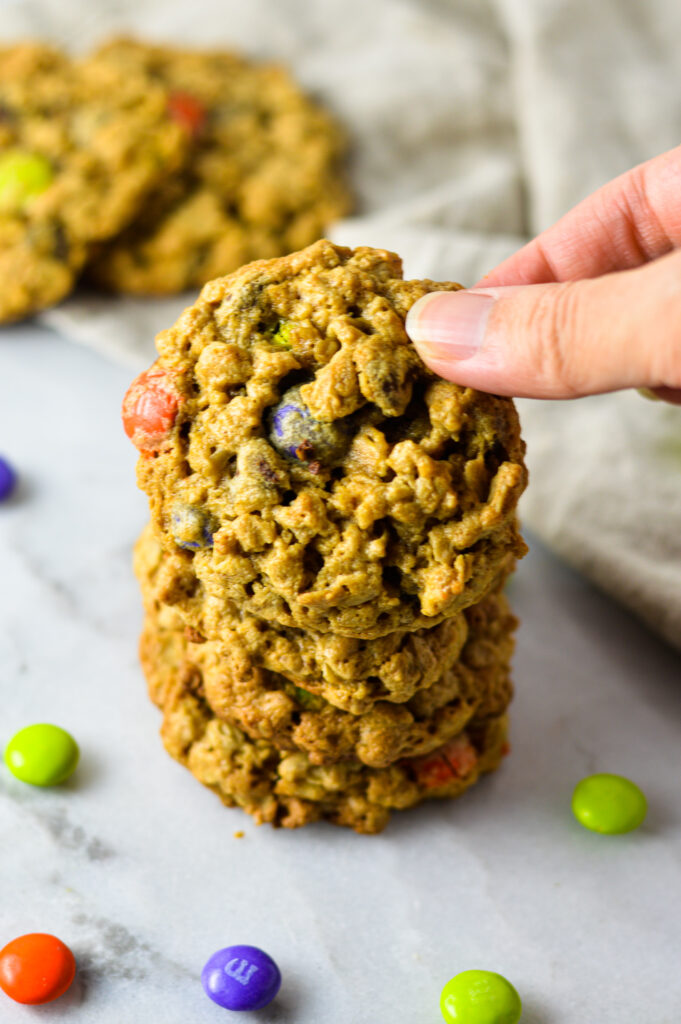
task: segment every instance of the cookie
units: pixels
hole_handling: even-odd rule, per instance
[[[178,169],[188,150],[188,131],[169,115],[166,91],[142,72],[126,77],[115,68],[90,59],[75,62],[51,47],[28,42],[0,50],[0,276],[4,282],[0,302],[0,322],[16,320],[59,301],[71,289],[94,243],[113,237],[131,220],[150,191],[168,174]]]
[[[512,631],[515,623],[502,596],[486,598],[459,659],[426,690],[419,691],[410,701],[399,705],[382,701],[376,702],[370,711],[357,716],[337,709],[316,694],[254,664],[245,647],[236,641],[228,645],[207,641],[196,641],[186,634],[184,621],[172,607],[162,606],[147,616],[141,643],[141,662],[148,677],[161,662],[172,665],[188,663],[202,675],[202,693],[211,711],[222,720],[237,725],[251,740],[265,739],[281,751],[305,751],[312,765],[325,765],[353,759],[373,768],[382,768],[400,759],[428,754],[459,734],[474,716],[478,720],[503,713],[511,697],[509,663],[513,648]]]
[[[469,722],[468,727],[442,747],[423,757],[402,760],[385,768],[370,768],[352,759],[329,765],[313,765],[305,751],[283,752],[265,739],[252,740],[240,728],[215,716],[205,700],[201,670],[189,660],[178,663],[166,658],[151,658],[144,661],[151,695],[163,712],[162,739],[169,754],[188,767],[197,779],[216,792],[227,806],[239,806],[254,817],[257,822],[292,828],[322,819],[366,833],[380,832],[388,822],[391,810],[408,808],[428,799],[458,797],[483,774],[497,768],[506,750],[507,721],[504,715]]]
[[[252,263],[232,275],[209,283],[173,328],[158,335],[159,361],[132,384],[122,409],[127,432],[141,452],[137,481],[149,496],[154,527],[166,551],[179,552],[187,567],[187,600],[199,587],[222,611],[227,626],[244,615],[303,630],[367,639],[435,625],[491,593],[525,549],[514,512],[527,478],[517,416],[512,401],[436,379],[420,360],[403,327],[408,308],[427,291],[459,287],[426,281],[403,281],[399,257],[374,248],[344,249],[323,240],[289,257]]]
[[[210,638],[227,647],[234,645],[244,648],[255,666],[282,676],[344,711],[359,714],[370,711],[376,701],[404,703],[421,689],[428,688],[457,661],[468,634],[466,614],[459,613],[429,629],[396,632],[370,641],[327,633],[308,632],[264,622],[252,616],[233,617],[227,629],[223,603],[207,598],[201,587],[188,593],[196,582],[181,552],[165,552],[148,524],[136,545],[134,563],[148,615],[157,615],[161,606],[171,606],[178,613],[179,606],[189,641],[200,643]]]
[[[96,56],[118,68],[121,74],[148,74],[170,92],[172,109],[191,129],[195,138],[192,156],[183,173],[167,181],[131,226],[99,253],[90,266],[90,276],[97,284],[110,290],[146,294],[163,294],[203,285],[206,281],[229,272],[254,259],[274,257],[305,246],[322,236],[326,225],[349,210],[349,196],[339,167],[345,147],[343,134],[330,116],[300,90],[283,67],[252,63],[232,53],[188,51],[119,38],[103,46]]]

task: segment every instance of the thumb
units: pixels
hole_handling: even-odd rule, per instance
[[[502,395],[542,398],[568,398],[631,387],[654,389],[660,397],[681,400],[672,390],[681,387],[681,250],[637,269],[579,281],[430,293],[417,301],[408,314],[406,329],[424,362],[436,373],[458,384]]]

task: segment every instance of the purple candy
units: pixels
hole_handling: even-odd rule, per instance
[[[294,458],[301,442],[297,435],[295,440],[291,443],[287,443],[287,434],[291,417],[298,417],[303,421],[313,422],[308,410],[298,405],[287,403],[277,407],[272,418],[272,424],[275,436],[280,441],[284,451]]]
[[[219,950],[213,954],[202,969],[201,980],[206,995],[221,1007],[231,1010],[255,1010],[264,1007],[274,999],[281,985],[280,971],[274,961],[264,952],[256,947],[245,945],[236,945]]]
[[[9,497],[13,490],[16,483],[16,473],[8,462],[0,456],[0,502]]]
[[[307,463],[310,470],[315,473],[314,464],[331,464],[343,455],[348,445],[348,426],[342,421],[322,421],[314,419],[301,396],[301,385],[296,385],[286,391],[278,404],[271,410],[269,422],[269,439],[274,448],[281,453],[300,462]]]

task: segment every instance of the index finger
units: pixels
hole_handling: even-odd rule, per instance
[[[553,225],[485,276],[475,287],[485,287],[556,282],[595,277],[610,272],[634,268],[665,254],[681,245],[681,146],[641,164],[611,181],[578,204]]]

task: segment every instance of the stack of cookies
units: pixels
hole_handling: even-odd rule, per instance
[[[392,809],[408,807],[430,797],[455,797],[498,763],[505,750],[514,621],[501,590],[524,546],[517,527],[516,505],[527,479],[514,403],[437,379],[422,364],[404,330],[405,316],[419,296],[458,285],[403,280],[399,258],[368,247],[352,251],[321,241],[288,257],[256,262],[205,286],[195,304],[157,338],[159,360],[132,384],[123,406],[125,429],[140,451],[137,480],[150,499],[151,521],[137,545],[136,566],[147,614],[140,651],[152,698],[163,711],[162,737],[168,750],[228,804],[240,806],[261,822],[293,827],[322,818],[369,833],[383,828]]]
[[[269,64],[253,64],[231,53],[186,51],[118,38],[78,61],[43,43],[25,43],[0,49],[0,273],[4,284],[0,296],[0,322],[14,321],[60,301],[84,275],[91,284],[118,292],[165,294],[193,288],[252,259],[276,256],[317,240],[327,223],[346,212],[350,204],[339,167],[344,148],[343,135],[332,119],[300,90],[283,68]]]

